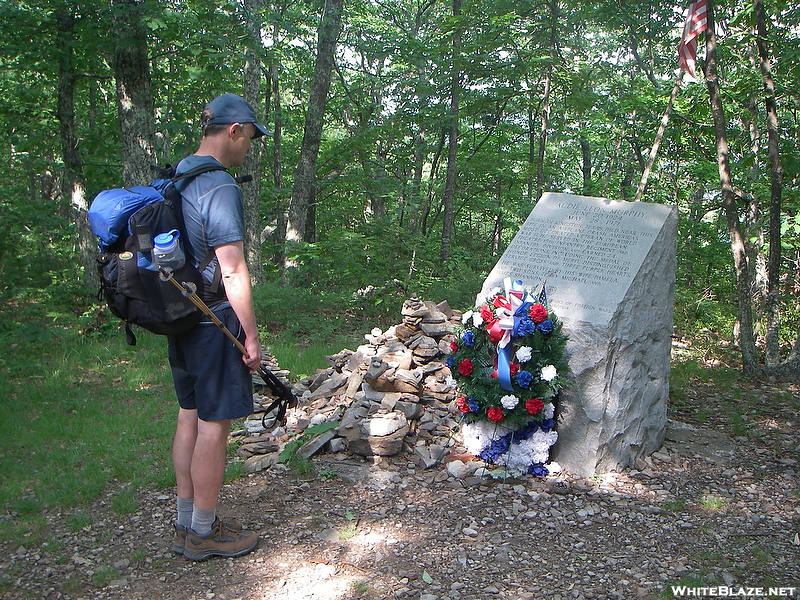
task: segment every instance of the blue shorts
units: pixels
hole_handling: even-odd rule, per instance
[[[219,421],[245,417],[253,413],[253,398],[252,377],[248,368],[242,360],[242,354],[221,330],[207,319],[183,334],[169,336],[169,360],[178,401],[181,408],[197,410],[198,418],[204,421]],[[232,308],[225,308],[214,314],[242,343],[246,337]]]

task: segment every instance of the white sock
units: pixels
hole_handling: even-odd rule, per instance
[[[177,525],[187,528],[191,527],[192,523],[193,507],[193,498],[187,498],[177,497]]]
[[[200,510],[195,506],[193,510],[191,527],[194,532],[201,536],[210,532],[213,524],[216,518],[216,509],[206,510]]]

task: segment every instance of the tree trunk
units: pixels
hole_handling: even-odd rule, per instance
[[[422,197],[422,179],[427,151],[425,124],[421,122],[418,127],[414,142],[414,170],[410,194],[411,200],[411,215],[409,219],[409,228],[413,231],[419,232],[420,228],[422,207],[423,202]]]
[[[418,233],[423,229],[422,222],[422,215],[424,211],[422,189],[422,179],[427,156],[427,129],[424,117],[429,104],[428,93],[424,91],[428,85],[427,61],[423,58],[416,61],[416,68],[418,107],[417,106],[419,121],[416,125],[416,134],[414,140],[414,170],[410,196],[411,198],[410,216],[408,220],[408,229]],[[417,41],[425,12],[435,4],[435,0],[429,0],[422,4],[418,5],[411,31],[410,39]]]
[[[582,194],[589,196],[591,189],[591,177],[592,171],[591,152],[589,142],[582,134],[579,139],[582,156],[582,174],[583,178],[582,189]]]
[[[533,109],[533,90],[529,94],[527,109],[528,135],[528,167],[526,179],[526,196],[529,203],[533,203],[533,166],[535,162],[536,154],[535,146],[534,127],[535,121]]]
[[[153,104],[146,35],[140,19],[144,9],[144,2],[140,0],[112,0],[112,19],[115,37],[114,62],[123,164],[123,179],[125,186],[146,185],[155,177],[150,167],[157,163],[154,147],[153,122]]]
[[[312,213],[312,200],[315,194],[316,166],[321,138],[323,119],[334,63],[334,55],[341,24],[344,0],[326,0],[319,28],[317,54],[306,114],[304,133],[297,167],[295,171],[292,195],[290,202],[285,241],[297,243],[311,241],[312,235],[316,228],[314,223],[308,223]],[[285,257],[284,267],[297,267],[296,263]]]
[[[428,221],[430,213],[433,193],[439,167],[439,163],[447,133],[447,128],[441,128],[437,148],[432,161],[431,171],[427,193],[421,210],[419,230],[422,236],[427,236],[428,230]]]
[[[782,182],[783,176],[779,151],[779,133],[774,83],[772,78],[770,61],[767,50],[767,36],[765,11],[762,0],[754,0],[757,34],[756,39],[764,87],[768,137],[768,150],[770,165],[770,198],[769,237],[770,241],[767,271],[767,299],[765,308],[766,318],[766,351],[765,362],[768,367],[777,366],[780,360],[778,335],[780,326],[779,303],[779,285],[781,254],[781,240],[780,236],[781,226]]]
[[[616,159],[618,155],[625,136],[625,125],[623,125],[613,153],[610,158],[604,181],[602,192],[602,197],[606,196],[611,177]]]
[[[453,217],[453,202],[455,190],[456,162],[457,156],[459,121],[459,93],[461,74],[460,50],[461,42],[461,25],[457,24],[453,30],[452,51],[452,63],[448,157],[445,188],[443,202],[444,209],[442,231],[440,257],[443,261],[449,258],[451,245]],[[461,0],[453,0],[453,13],[454,19],[459,20],[461,13]]]
[[[550,98],[551,94],[553,66],[557,57],[556,49],[557,37],[557,31],[559,11],[559,2],[555,0],[549,3],[552,24],[550,42],[550,59],[547,65],[546,70],[542,103],[542,110],[539,145],[537,171],[537,185],[536,200],[542,197],[544,182],[544,164],[550,113],[551,109]]]
[[[737,293],[739,309],[740,337],[739,341],[742,358],[743,373],[747,376],[754,376],[759,372],[753,332],[750,271],[748,267],[745,244],[741,230],[739,216],[731,179],[725,119],[717,73],[717,46],[714,28],[714,17],[713,0],[707,0],[706,61],[705,75],[713,118],[718,166],[723,202],[729,234],[737,281]]]
[[[63,6],[56,11],[57,37],[59,64],[57,114],[65,172],[62,184],[64,197],[69,198],[78,237],[78,245],[81,263],[84,269],[84,280],[89,290],[95,291],[99,289],[100,284],[96,258],[98,250],[96,240],[90,229],[87,216],[88,204],[82,170],[83,166],[78,149],[78,142],[75,130],[74,97],[75,77],[73,61],[73,49],[74,9]]]
[[[273,125],[272,147],[273,145],[271,170],[272,172],[273,184],[276,189],[282,189],[283,185],[282,168],[282,149],[281,145],[282,135],[282,109],[280,93],[280,78],[277,63],[271,62],[269,69]]]
[[[283,245],[286,238],[286,225],[287,221],[285,199],[283,192],[284,183],[283,178],[282,151],[282,121],[283,113],[281,97],[281,84],[279,66],[277,58],[273,57],[269,69],[269,83],[271,98],[273,130],[272,145],[272,157],[271,168],[273,180],[273,186],[279,195],[275,203],[275,224],[273,242],[273,254],[272,261],[277,265],[282,267]],[[278,44],[280,33],[279,25],[275,23],[272,28],[272,35],[273,47]],[[267,240],[262,231],[262,244]]]
[[[492,236],[491,249],[492,256],[499,256],[502,244],[503,220],[503,210],[502,181],[500,177],[496,177],[495,198],[496,206],[497,206]]]
[[[252,285],[263,284],[265,280],[261,249],[260,205],[263,137],[251,143],[251,149],[245,156],[240,173],[252,175],[254,180],[243,184],[244,212],[245,225],[244,236],[244,250]],[[250,42],[245,53],[245,59],[243,79],[244,97],[253,107],[257,115],[261,113],[261,72],[262,64],[260,56],[261,42],[261,25],[259,16],[263,0],[244,0],[243,7],[247,30],[250,35]]]
[[[754,335],[758,341],[764,327],[765,321],[764,311],[767,303],[768,287],[767,258],[763,250],[766,246],[766,235],[761,216],[761,208],[758,196],[750,193],[746,217],[743,219],[745,239],[747,243],[747,251],[753,285],[752,289],[754,321]],[[754,184],[760,179],[759,158],[760,132],[758,126],[758,104],[755,96],[751,96],[747,103],[747,112],[743,111],[740,116],[742,130],[749,133],[749,149],[753,156],[753,160],[749,172],[749,178]],[[752,67],[756,69],[760,68],[754,52],[747,52]]]
[[[681,69],[672,91],[667,107],[663,116],[647,161],[642,177],[638,186],[634,200],[640,201],[646,187],[660,144],[663,139],[671,114],[673,106],[683,78],[684,71]]]

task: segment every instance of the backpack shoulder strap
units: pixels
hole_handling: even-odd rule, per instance
[[[223,170],[227,173],[227,169],[221,165],[210,163],[204,163],[175,176],[174,169],[168,165],[162,173],[173,175],[168,179],[174,187],[177,194],[170,199],[169,194],[165,194],[165,201],[171,204],[178,219],[184,242],[188,246],[190,246],[188,238],[185,232],[185,226],[183,218],[182,203],[182,193],[195,177],[207,172]],[[221,277],[220,269],[216,267],[210,289],[211,293],[216,293],[219,288]],[[203,261],[199,265],[198,270],[202,272],[211,262],[215,256],[214,250],[210,249]]]
[[[185,172],[171,177],[169,179],[178,191],[182,193],[192,180],[199,175],[203,173],[222,170],[223,171],[228,172],[226,168],[219,164],[205,163],[192,168]]]

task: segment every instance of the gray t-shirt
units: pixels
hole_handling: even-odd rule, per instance
[[[215,170],[198,175],[183,191],[183,201],[182,206],[185,230],[191,250],[191,259],[197,267],[204,261],[210,251],[218,246],[244,240],[244,218],[242,193],[234,178],[224,170]],[[176,173],[181,174],[202,164],[209,163],[221,166],[213,157],[190,155],[183,159],[176,168]],[[207,281],[212,282],[215,271],[220,267],[215,256],[203,273]]]

